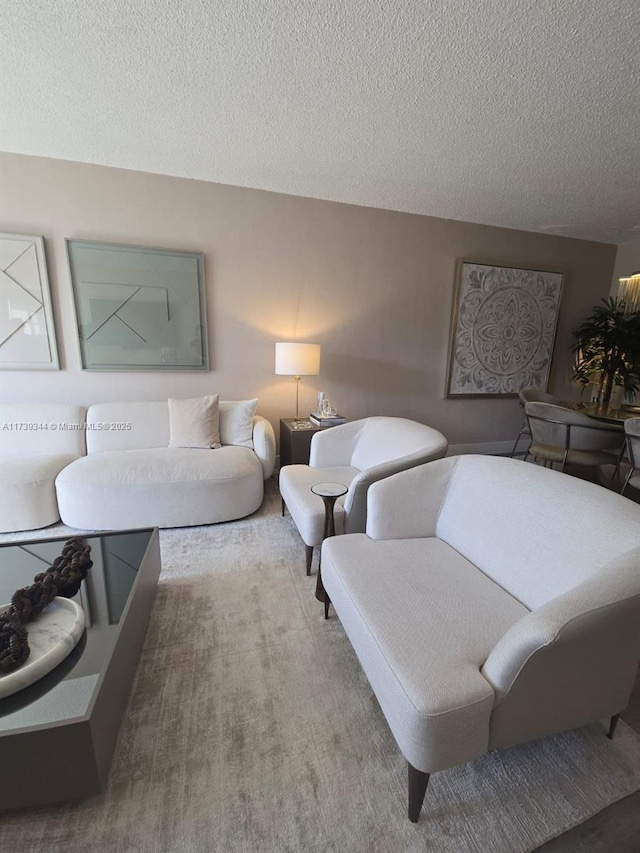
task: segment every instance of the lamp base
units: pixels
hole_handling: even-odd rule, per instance
[[[297,424],[300,420],[299,415],[299,388],[301,377],[300,375],[295,375],[294,379],[296,383],[296,408],[295,421]]]

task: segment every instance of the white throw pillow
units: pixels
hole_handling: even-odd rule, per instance
[[[170,434],[169,447],[216,449],[221,447],[219,427],[219,394],[193,398],[168,398]]]
[[[220,401],[219,408],[220,439],[223,445],[235,445],[253,448],[253,420],[258,401],[257,399],[238,401]]]

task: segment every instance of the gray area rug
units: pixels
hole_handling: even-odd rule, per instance
[[[640,738],[622,722],[611,743],[602,724],[499,752],[432,777],[420,823],[413,825],[406,818],[406,766],[336,616],[325,623],[321,605],[313,596],[315,577],[304,576],[304,550],[290,517],[280,518],[278,497],[271,491],[262,509],[249,519],[206,527],[161,532],[163,571],[146,642],[118,744],[106,794],[77,803],[0,815],[0,849],[17,853],[87,853],[161,853],[356,851],[371,853],[430,850],[439,853],[516,853],[533,849],[640,787]],[[43,537],[66,532],[60,527],[42,532]]]

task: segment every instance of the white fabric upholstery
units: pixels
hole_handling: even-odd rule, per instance
[[[463,457],[449,457],[403,472],[402,478],[396,475],[374,485],[369,491],[366,533],[371,539],[392,539],[421,538],[435,536],[439,516],[454,473]]]
[[[461,458],[453,476],[436,526],[436,535],[449,543],[495,581],[530,608],[535,608],[558,596],[601,569],[610,559],[640,545],[640,507],[597,485],[521,461],[479,456],[466,456]]]
[[[440,460],[378,483],[370,489],[367,534],[373,538],[382,539],[435,535],[447,542],[528,607],[536,607],[563,593],[616,556],[640,545],[639,506],[599,486],[525,462],[497,457],[468,455]],[[610,519],[603,525],[602,517]]]
[[[221,444],[242,446],[253,448],[253,421],[258,401],[257,397],[250,400],[236,401],[221,401],[219,409],[220,423]]]
[[[271,423],[261,416],[254,416],[253,421],[253,438],[252,443],[254,451],[261,463],[263,470],[263,479],[268,479],[273,473],[275,465],[276,453],[276,449],[275,434]]]
[[[640,548],[636,548],[621,557],[617,557],[597,573],[529,614],[510,628],[496,645],[482,668],[483,675],[491,684],[496,694],[496,706],[492,720],[491,746],[506,746],[532,739],[552,731],[571,728],[613,715],[625,707],[635,682],[640,656]]]
[[[354,451],[358,441],[364,429],[367,419],[358,420],[327,429],[314,435],[311,442],[309,463],[311,467],[325,468],[335,466],[351,466]]]
[[[258,509],[263,500],[263,469],[255,453],[247,448],[223,447],[217,450],[169,448],[154,448],[93,453],[74,462],[59,474],[56,484],[62,521],[73,527],[99,530],[150,526],[171,527],[214,523],[248,515]]]
[[[219,395],[208,395],[197,398],[168,398],[170,430],[169,447],[216,449],[221,446],[219,426]]]
[[[42,528],[54,523],[60,518],[55,488],[55,479],[59,472],[77,457],[70,454],[60,454],[54,455],[41,454],[35,455],[0,459],[0,532],[4,533]]]
[[[86,410],[79,406],[60,404],[3,404],[0,413],[0,533],[42,528],[56,522],[60,518],[55,491],[55,479],[60,470],[85,452],[85,434],[84,425]]]
[[[86,452],[84,426],[86,409],[80,406],[64,404],[3,404],[0,408],[0,458],[41,454],[53,455],[64,454],[78,457]],[[47,429],[26,429],[27,424],[35,424],[46,425]],[[15,424],[23,424],[24,428],[18,429]]]
[[[253,417],[252,447],[231,447],[205,451],[184,448],[183,455],[169,455],[169,410],[167,401],[95,404],[87,411],[79,406],[15,404],[3,406],[0,415],[1,480],[0,485],[0,532],[35,529],[59,520],[58,497],[63,508],[63,520],[71,526],[92,529],[154,525],[171,526],[212,523],[248,515],[259,507],[263,496],[263,480],[272,475],[275,461],[275,437],[271,423],[258,416]],[[228,433],[238,438],[237,412],[243,420],[254,401],[240,401],[241,412],[233,401],[227,401]],[[48,430],[8,428],[3,430],[1,425],[18,424],[48,424]],[[91,461],[85,455],[85,435]],[[60,473],[59,487],[56,493],[55,480]],[[62,469],[70,465],[70,474]]]
[[[99,403],[90,406],[87,413],[87,422],[95,429],[90,429],[87,434],[87,453],[110,451],[168,447],[170,438],[168,401],[151,402]]]
[[[102,424],[102,428],[87,431],[87,450],[89,454],[102,451],[168,447],[170,437],[168,405],[166,401],[150,402],[101,403],[90,406],[87,415],[87,421],[92,425]],[[260,438],[254,437],[254,450],[262,463],[265,473],[265,479],[272,474],[275,460],[275,438],[271,424],[264,419],[253,417],[254,431],[259,424]],[[225,436],[235,431],[224,421],[228,417],[234,418],[235,409],[228,404],[232,401],[219,401],[220,433],[223,445]],[[105,429],[105,424],[111,428]]]
[[[310,466],[285,466],[280,473],[280,492],[306,545],[313,547],[322,543],[324,507],[321,497],[306,494],[311,485],[322,481],[342,483],[350,487],[345,498],[340,500],[336,514],[336,527],[347,532],[364,532],[366,523],[367,492],[371,484],[395,473],[443,456],[447,448],[447,441],[442,434],[428,426],[401,418],[373,417],[334,427],[315,434],[311,441]]]
[[[263,480],[272,474],[275,457],[275,438],[271,424],[262,418],[254,416],[254,448],[226,446],[210,450],[191,448],[169,448],[169,412],[167,402],[100,403],[90,407],[87,416],[89,423],[104,427],[88,432],[88,455],[61,473],[56,483],[62,520],[70,526],[93,529],[148,526],[171,527],[216,523],[245,516],[255,511],[261,504],[264,492]]]
[[[485,752],[489,741],[489,724],[494,701],[493,691],[479,669],[501,635],[528,611],[445,543],[435,538],[403,541],[373,542],[362,534],[327,539],[322,552],[322,579],[403,754],[417,768],[430,772],[448,767]]]
[[[322,547],[322,575],[325,586],[405,757],[419,770],[429,772],[467,761],[487,749],[509,745],[586,724],[621,712],[629,699],[640,657],[640,506],[597,485],[513,459],[466,456],[435,461],[377,482],[369,489],[367,535],[348,535],[327,540]]]
[[[352,481],[359,473],[358,469],[347,466],[336,466],[326,469],[310,467],[306,465],[289,465],[281,472],[280,483],[281,496],[295,521],[303,541],[311,545],[319,544],[322,540],[325,518],[324,504],[321,498],[311,492],[311,487],[318,482],[340,483],[348,487]],[[346,495],[336,499],[334,510],[335,528],[337,534],[344,532],[344,503]]]

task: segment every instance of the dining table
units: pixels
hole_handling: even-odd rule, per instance
[[[576,402],[578,403],[571,403],[567,406],[575,411],[579,412],[600,421],[612,424],[617,425],[623,428],[626,420],[640,417],[640,406],[636,405],[625,405],[614,407],[604,407],[595,403]]]

